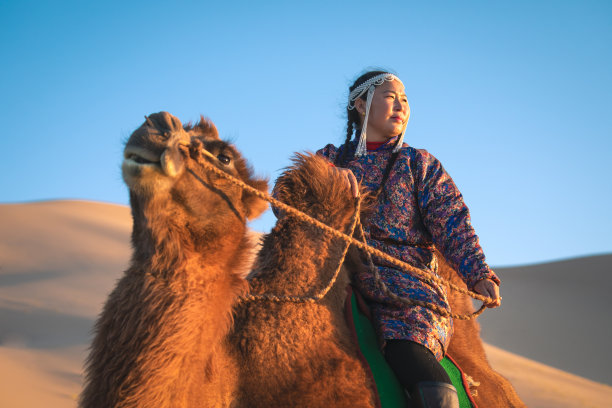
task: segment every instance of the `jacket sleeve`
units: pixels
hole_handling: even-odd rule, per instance
[[[324,157],[333,164],[338,154],[338,148],[332,144],[327,144],[324,148],[320,149],[316,152],[316,154]]]
[[[423,221],[431,235],[434,243],[454,269],[457,270],[469,289],[473,289],[474,285],[481,279],[488,278],[499,284],[499,279],[486,263],[484,254],[476,234],[471,224],[469,212],[461,194],[448,174],[437,159],[430,154],[421,150],[417,156],[416,167],[417,199]]]

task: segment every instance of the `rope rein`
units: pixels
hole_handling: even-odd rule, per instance
[[[482,314],[486,308],[484,304],[475,312],[461,315],[453,313],[449,310],[432,303],[409,298],[402,297],[392,292],[381,278],[377,268],[374,264],[371,254],[367,252],[367,257],[369,270],[373,275],[376,282],[384,294],[396,302],[407,305],[417,305],[428,309],[442,316],[460,320],[470,320]],[[359,231],[365,242],[365,235],[362,224],[359,224]]]
[[[405,299],[391,292],[381,280],[379,274],[375,271],[375,276],[385,293],[395,300],[405,304],[414,304],[425,307],[442,315],[462,320],[468,320],[476,317],[484,311],[485,304],[495,300],[458,286],[435,275],[431,272],[417,268],[391,256],[323,223],[307,214],[272,197],[268,194],[260,191],[218,168],[213,164],[205,160],[196,160],[202,165],[217,175],[222,177],[234,184],[268,202],[288,213],[327,232],[333,236],[344,240],[347,244],[342,259],[343,260],[351,243],[368,254],[371,263],[371,256],[374,255],[405,271],[413,274],[419,279],[430,284],[435,283],[449,288],[483,302],[483,306],[476,312],[463,315],[454,315],[447,310],[435,305],[412,299]],[[311,302],[304,298],[293,296],[278,297],[274,295],[246,295],[240,302],[262,300],[300,302]],[[334,283],[341,268],[341,262],[332,280],[322,292],[324,296]],[[216,160],[214,156],[202,147],[200,152]],[[353,220],[353,230],[359,217],[358,218],[358,210]],[[364,242],[365,236],[360,225]],[[312,301],[317,301],[314,297]]]
[[[335,283],[339,275],[347,253],[350,246],[350,242],[347,242],[341,255],[338,265],[327,286],[321,290],[316,294],[312,296],[295,296],[285,295],[281,296],[270,294],[266,294],[252,295],[250,294],[238,297],[238,302],[239,304],[247,302],[265,300],[275,302],[311,303],[315,303],[324,297],[331,289]],[[355,230],[357,225],[361,226],[359,219],[361,200],[357,198],[356,203],[356,208],[350,228],[350,235],[352,235]]]

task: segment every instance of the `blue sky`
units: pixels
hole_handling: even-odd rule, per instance
[[[612,3],[605,1],[433,1],[343,2],[234,2],[227,4],[190,1],[156,2],[4,1],[0,3],[0,119],[2,124],[0,203],[53,199],[82,199],[127,204],[128,196],[120,174],[122,143],[148,114],[165,109],[185,122],[198,120],[200,113],[214,120],[222,136],[233,140],[259,173],[275,180],[294,152],[315,149],[344,139],[346,88],[366,68],[381,67],[397,73],[404,82],[412,110],[405,141],[414,146],[426,149],[439,158],[462,191],[489,262],[495,266],[517,265],[612,251],[612,181]],[[268,214],[252,226],[265,231],[273,225],[274,217]]]

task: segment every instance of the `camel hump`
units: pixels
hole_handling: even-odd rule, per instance
[[[274,190],[274,194],[279,200],[315,217],[324,222],[338,217],[343,218],[348,214],[352,214],[355,209],[355,202],[352,196],[348,185],[342,175],[331,167],[326,159],[321,156],[309,153],[297,153],[292,159],[293,165],[288,167],[277,180]]]

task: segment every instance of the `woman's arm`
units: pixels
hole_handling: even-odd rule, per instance
[[[483,280],[489,280],[494,286],[499,286],[499,279],[487,264],[477,236],[471,224],[469,212],[461,194],[448,174],[437,159],[425,151],[419,151],[416,157],[415,186],[417,190],[417,199],[423,222],[429,231],[436,246],[455,270],[457,270],[470,289],[476,290],[476,285],[479,284],[478,290],[484,291],[483,295],[495,295],[495,288],[491,287],[489,283],[478,283]]]

